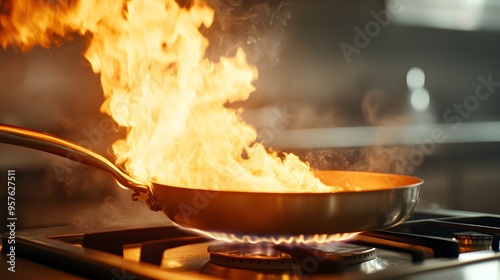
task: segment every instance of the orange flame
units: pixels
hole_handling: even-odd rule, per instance
[[[108,98],[102,109],[111,114],[120,125],[130,128],[127,138],[116,143],[113,148],[119,164],[124,164],[127,170],[135,176],[164,184],[201,188],[250,191],[331,191],[311,174],[308,166],[292,154],[282,161],[274,154],[268,154],[261,143],[253,144],[256,139],[256,131],[250,126],[243,122],[236,111],[225,107],[226,103],[246,99],[254,89],[251,83],[257,76],[256,69],[248,65],[242,50],[237,50],[235,57],[223,57],[216,63],[203,57],[209,41],[198,31],[201,25],[210,26],[214,11],[202,2],[196,2],[188,10],[179,8],[174,2],[167,2],[167,9],[163,9],[165,1],[132,1],[127,3],[127,21],[120,17],[108,27],[94,34],[93,42],[86,54],[96,72],[100,72],[104,91]]]
[[[132,0],[126,1],[106,0],[87,0],[76,3],[69,1],[13,1],[11,7],[0,7],[9,12],[0,14],[1,31],[0,42],[4,47],[13,44],[28,48],[37,44],[47,47],[54,37],[63,36],[68,32],[93,33],[90,45],[85,54],[95,72],[100,74],[105,101],[100,110],[111,115],[117,123],[128,130],[127,137],[114,143],[113,148],[118,164],[123,165],[132,176],[159,183],[193,188],[269,192],[324,192],[341,191],[341,187],[327,187],[312,174],[308,165],[291,153],[281,160],[276,153],[268,153],[262,143],[255,143],[257,137],[255,129],[243,121],[236,110],[228,108],[224,104],[247,99],[253,90],[252,81],[257,78],[257,70],[247,63],[244,53],[240,48],[233,57],[223,57],[216,63],[204,57],[209,41],[198,31],[201,26],[210,26],[215,12],[202,0],[196,0],[187,8],[181,8],[174,0]]]
[[[324,234],[305,235],[291,236],[260,236],[246,235],[240,236],[233,234],[222,233],[208,232],[197,230],[192,230],[198,233],[210,237],[210,238],[227,242],[235,242],[255,244],[264,242],[268,243],[279,244],[294,244],[298,243],[302,244],[315,243],[324,243],[333,242],[347,240],[359,234],[358,232],[352,233]]]
[[[101,20],[110,14],[119,15],[123,9],[124,5],[123,0],[111,1],[88,0],[82,1],[35,0],[8,0],[6,1],[0,1],[0,44],[5,48],[10,45],[18,46],[25,50],[37,45],[48,47],[62,37],[71,32],[76,32],[83,34],[89,32],[94,32],[98,26],[102,24]]]

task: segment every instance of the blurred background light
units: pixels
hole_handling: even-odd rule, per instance
[[[409,70],[406,77],[407,85],[410,89],[414,89],[423,87],[425,83],[425,74],[423,70],[417,67],[414,67],[410,69]]]
[[[407,25],[428,27],[441,29],[460,30],[472,31],[473,30],[500,30],[500,17],[497,16],[500,9],[500,0],[442,0],[438,1],[426,0],[413,1],[409,0],[386,0],[388,6],[396,6],[400,7],[399,12],[394,14],[394,22],[398,24]]]
[[[427,90],[423,88],[414,89],[411,93],[410,99],[411,105],[413,109],[419,112],[421,112],[425,111],[429,107],[430,99],[430,98],[429,94]]]

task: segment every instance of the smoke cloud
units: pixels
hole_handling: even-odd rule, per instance
[[[88,208],[75,216],[70,222],[75,226],[85,231],[101,230],[104,228],[127,227],[164,226],[168,226],[173,224],[160,212],[152,212],[145,204],[140,201],[135,202],[131,200],[129,191],[121,190],[112,195],[106,196],[102,203],[92,208]]]
[[[404,159],[408,158],[413,148],[410,146],[401,145],[383,146],[377,146],[376,143],[386,137],[391,137],[391,135],[377,135],[378,139],[373,139],[375,145],[370,147],[363,147],[360,152],[362,156],[360,161],[356,165],[356,169],[361,170],[374,172],[393,173],[411,175],[415,168],[408,168]],[[369,125],[376,126],[399,125],[408,124],[409,120],[408,111],[406,107],[394,101],[388,94],[381,90],[373,89],[366,92],[361,105],[362,114]]]
[[[273,66],[279,63],[281,44],[286,34],[285,27],[291,18],[289,8],[290,4],[287,0],[269,1],[216,0],[209,0],[208,3],[215,10],[214,21],[211,27],[203,31],[204,35],[209,39],[210,44],[207,50],[207,56],[211,58],[216,58],[222,56],[233,55],[238,48],[243,48],[249,59],[252,63],[259,65],[266,65]]]

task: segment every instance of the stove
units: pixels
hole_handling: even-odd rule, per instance
[[[3,234],[0,274],[19,279],[37,278],[64,279],[227,279],[445,279],[500,279],[500,215],[437,209],[415,211],[407,221],[393,228],[363,233],[341,242],[299,244],[245,243],[227,243],[216,241],[195,233],[184,231],[174,226],[158,227],[108,229],[94,232],[82,232],[76,227],[60,227],[16,231],[14,251],[9,243],[10,232]],[[9,260],[15,260],[15,273],[9,272]]]

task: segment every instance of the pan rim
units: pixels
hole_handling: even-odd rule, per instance
[[[389,192],[397,190],[401,190],[418,187],[424,184],[424,180],[414,176],[397,174],[390,173],[357,171],[349,170],[316,170],[319,171],[323,171],[327,172],[329,171],[356,174],[360,174],[376,176],[396,176],[417,181],[415,183],[402,185],[397,185],[385,188],[377,189],[361,190],[359,191],[351,190],[335,192],[283,192],[269,191],[271,192],[257,191],[222,190],[199,188],[183,187],[163,184],[152,181],[148,181],[154,186],[151,187],[164,187],[196,191],[225,193],[229,194],[232,193],[236,194],[271,195],[283,195],[288,196],[305,195],[309,196],[332,195],[343,195],[364,193],[383,192]]]

